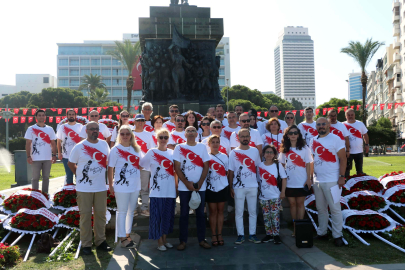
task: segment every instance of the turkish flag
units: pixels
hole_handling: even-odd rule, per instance
[[[304,113],[304,110],[300,110],[300,115],[301,117]]]
[[[104,115],[103,114],[102,119],[106,119],[106,115]]]
[[[346,112],[348,108],[348,106],[345,106],[344,108],[344,112]]]
[[[102,108],[101,107],[97,107],[97,111],[99,114]]]
[[[321,109],[315,109],[315,114],[318,115],[319,114],[319,110]]]
[[[38,109],[31,109],[31,114],[34,115],[35,115],[35,114],[37,110]]]
[[[13,124],[17,124],[18,122],[18,117],[13,117]]]
[[[338,107],[338,113],[341,111],[342,107]]]
[[[257,112],[258,116],[261,116],[261,112]]]
[[[330,107],[332,108],[328,108],[327,112],[328,110],[328,112],[334,109],[334,107]]]
[[[26,117],[21,117],[21,123],[25,123],[26,119]]]
[[[60,123],[61,119],[61,117],[56,117],[56,123]]]
[[[354,105],[350,106],[352,108],[350,109],[354,109]]]
[[[134,81],[134,86],[133,84],[132,90],[142,90],[142,79],[141,81],[142,67],[140,62],[140,58],[139,56],[135,64],[133,69],[132,70],[131,74]]]
[[[26,109],[23,109],[23,115],[26,115],[28,110],[29,109],[24,108]]]
[[[118,120],[120,119],[120,115],[118,113],[116,116],[117,121]]]
[[[33,121],[33,117],[28,117],[28,123],[31,123]]]
[[[67,113],[68,110],[72,108],[66,108],[65,114],[66,113]]]
[[[387,105],[387,109],[392,109],[392,107],[393,103],[388,103]]]
[[[373,104],[372,106],[372,110],[375,110],[375,108],[377,104]]]
[[[113,110],[114,112],[118,111],[118,106],[113,106]]]
[[[94,107],[90,107],[89,112],[93,111]]]
[[[278,113],[278,115],[279,117],[281,113],[281,109]]]
[[[105,110],[109,108],[107,105],[106,107],[101,107]]]
[[[286,114],[291,111],[287,110],[286,109],[285,114]]]
[[[62,108],[58,108],[57,111],[58,114],[61,114],[62,112]]]
[[[42,111],[43,109],[46,113],[46,108],[42,108]]]
[[[268,111],[265,111],[265,117],[267,117],[268,113]]]
[[[385,104],[380,104],[380,110],[383,110],[385,106]]]
[[[121,110],[123,109],[123,105],[120,106]]]
[[[360,110],[360,105],[357,105],[357,108],[355,109]]]
[[[87,108],[82,108],[82,114],[86,114],[87,112]]]
[[[111,119],[112,119],[112,115],[108,115],[108,118]]]
[[[19,113],[19,108],[14,108],[14,113],[17,114]]]
[[[54,108],[50,108],[51,111],[55,112],[57,110]]]
[[[74,108],[75,113],[77,114],[78,112],[78,108]]]
[[[325,115],[327,111],[327,108],[323,108],[323,115]]]
[[[49,116],[49,123],[53,123],[54,116],[53,118],[53,116]]]
[[[292,112],[295,116],[297,111],[297,110],[292,110]]]
[[[135,106],[134,109],[137,110],[139,109],[139,106]]]

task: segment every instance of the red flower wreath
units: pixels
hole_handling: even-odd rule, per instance
[[[385,228],[389,226],[390,222],[382,216],[373,214],[375,215],[353,215],[348,217],[345,222],[346,225],[359,230],[380,230]]]
[[[32,231],[42,231],[51,229],[56,223],[41,215],[40,214],[34,215],[23,213],[19,213],[11,219],[10,226],[17,229],[21,230]]]

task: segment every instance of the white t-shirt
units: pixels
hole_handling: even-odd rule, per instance
[[[318,136],[318,132],[316,128],[316,122],[314,121],[313,123],[309,123],[303,122],[297,125],[302,135],[304,140],[305,140],[308,146],[312,138]]]
[[[290,147],[290,150],[286,153],[280,153],[279,158],[279,162],[286,165],[285,166],[287,177],[287,188],[303,188],[307,179],[306,164],[314,161],[312,157],[310,148],[307,146],[305,146],[300,150],[294,147]]]
[[[106,125],[102,123],[98,123],[99,127],[99,134],[98,138],[104,140],[112,135],[110,131]],[[81,138],[87,139],[86,126],[84,126],[79,134]]]
[[[202,172],[203,172],[204,162],[208,162],[210,159],[205,145],[198,143],[194,146],[190,146],[185,143],[176,146],[174,150],[173,160],[180,162],[180,166],[182,171],[185,176],[190,182],[197,183],[200,179]],[[179,178],[178,191],[189,191],[182,181]],[[206,191],[206,182],[205,180],[202,186],[201,185],[200,191]]]
[[[229,140],[224,137],[221,137],[220,139],[220,143],[219,152],[220,152],[228,156],[229,156],[230,152],[230,144]],[[207,138],[202,141],[202,144],[206,145],[208,153],[210,153],[210,147],[208,145],[208,138]]]
[[[169,149],[166,151],[161,151],[155,148],[149,150],[145,156],[142,159],[140,165],[146,170],[151,172],[150,183],[150,197],[176,198],[176,189],[175,184],[174,171],[173,150]]]
[[[259,131],[258,131],[254,129],[250,129],[250,134],[251,138],[250,139],[249,146],[254,147],[258,146],[259,145],[263,145],[263,142],[260,134]],[[232,133],[230,141],[230,146],[235,148],[239,146],[240,142],[239,141],[238,135],[235,131],[234,133]]]
[[[135,132],[134,130],[134,133],[136,141],[144,155],[148,152],[148,150],[155,147],[156,146],[152,137],[152,135],[151,133],[144,130],[145,131],[139,132]]]
[[[233,188],[237,188],[258,187],[256,176],[256,166],[261,163],[259,152],[256,147],[251,147],[247,150],[243,150],[238,147],[231,151],[229,158],[229,170],[234,171]]]
[[[114,192],[130,193],[138,191],[141,189],[140,174],[140,161],[143,155],[141,151],[136,152],[132,146],[126,147],[120,144],[116,144],[111,150],[108,160],[108,166],[114,168],[115,168],[114,183]]]
[[[229,140],[230,140],[232,133],[235,132],[237,133],[241,128],[242,127],[238,126],[235,128],[231,128],[228,126],[226,126],[226,127],[222,129],[221,136],[227,138]]]
[[[173,132],[174,131],[176,127],[175,123],[173,123],[169,120],[170,121],[166,121],[163,125],[162,127],[166,129],[170,132]]]
[[[229,124],[227,119],[225,117],[222,121],[217,119],[214,119],[221,122],[224,128],[225,127],[229,125]]]
[[[106,179],[107,159],[110,149],[106,141],[99,139],[97,143],[91,143],[86,139],[75,145],[69,157],[69,162],[77,164],[76,177],[76,190],[80,192],[100,192],[106,190]]]
[[[363,140],[362,135],[367,134],[368,130],[365,125],[361,122],[357,120],[356,121],[355,123],[349,123],[346,121],[343,123],[346,127],[349,133],[350,133],[349,137],[350,145],[350,154],[355,154],[362,153],[363,151]]]
[[[32,141],[31,146],[31,152],[30,150],[32,161],[52,160],[52,150],[51,141],[56,140],[56,135],[52,127],[46,125],[43,127],[41,127],[35,124],[27,128],[24,138]]]
[[[330,133],[326,136],[321,138],[315,137],[311,140],[310,145],[311,152],[314,156],[314,182],[337,182],[339,177],[340,162],[337,154],[339,150],[346,148],[344,142],[337,136]]]
[[[228,166],[228,156],[222,153],[219,153],[216,155],[209,154],[210,159],[209,164],[209,169],[206,182],[207,182],[207,189],[208,189],[214,192],[218,192],[222,190],[229,185],[228,182],[227,176]]]
[[[171,132],[170,137],[168,143],[168,145],[174,145],[181,144],[186,142],[185,133],[185,131],[180,132],[176,131],[172,131],[174,132]]]
[[[280,192],[277,186],[277,179],[278,175],[277,170],[277,166],[274,162],[272,165],[266,166],[262,161],[257,168],[257,178],[259,189],[258,195],[260,200],[266,200],[275,199],[280,197]],[[279,172],[282,179],[287,178],[286,172],[281,164],[279,164]]]
[[[336,124],[330,124],[330,132],[335,135],[336,135],[344,141],[346,139],[344,138],[350,135],[350,134],[347,129],[345,125],[338,121],[337,122]]]
[[[118,134],[118,126],[114,127],[111,137],[111,141],[110,139],[111,142],[116,142],[116,141]],[[128,126],[130,126],[132,130],[134,130],[134,126],[130,125]]]
[[[152,137],[155,147],[157,147],[157,142],[156,133],[157,132],[153,131],[151,132],[150,132],[152,136]]]
[[[151,121],[145,121],[144,131],[150,132],[154,131],[154,129],[151,124]]]
[[[56,137],[61,140],[61,145],[63,158],[68,159],[71,151],[75,145],[81,141],[82,139],[79,135],[81,130],[83,127],[83,125],[79,123],[73,124],[75,125],[70,125],[66,123],[61,126],[60,127],[57,132]]]
[[[279,150],[283,136],[283,134],[278,133],[280,134],[275,135],[271,133],[266,133],[262,135],[262,139],[264,143],[264,147],[265,146],[269,144],[273,144],[276,148],[279,153]]]
[[[265,134],[270,132],[266,129],[266,126],[268,122],[268,120],[266,120],[260,125],[258,125],[258,129],[259,129],[261,135]],[[284,120],[278,119],[278,120],[280,124],[280,133],[283,134],[284,130],[289,127],[288,126],[286,122]]]

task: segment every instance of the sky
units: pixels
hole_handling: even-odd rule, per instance
[[[260,0],[256,1],[228,0],[189,0],[190,5],[196,5],[200,7],[211,7],[211,18],[224,18],[224,35],[230,39],[231,85],[239,84],[262,91],[275,91],[274,56],[273,51],[280,32],[287,26],[299,26],[308,27],[310,36],[314,40],[316,96],[317,105],[327,102],[331,97],[347,98],[347,85],[348,73],[360,71],[357,65],[348,55],[340,53],[340,49],[347,46],[350,40],[363,42],[368,38],[384,42],[388,45],[394,42],[392,19],[392,0]],[[168,6],[171,0],[125,1],[85,0],[55,1],[41,0],[33,1],[21,0],[19,1],[0,1],[0,84],[15,85],[15,74],[51,74],[56,76],[57,43],[79,43],[85,40],[122,40],[122,33],[138,33],[138,17],[149,17],[149,6]],[[377,52],[366,71],[375,70],[376,59],[383,57],[385,46]]]

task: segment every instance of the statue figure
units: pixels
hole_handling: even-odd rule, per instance
[[[203,69],[203,75],[201,83],[201,86],[204,90],[204,87],[206,87],[211,91],[207,91],[206,94],[209,97],[211,97],[212,89],[212,85],[210,81],[210,76],[212,69],[211,67],[212,63],[210,62],[206,63],[208,64],[204,64]]]
[[[182,94],[184,89],[185,75],[185,71],[183,67],[183,63],[188,69],[192,66],[186,62],[186,60],[181,53],[181,48],[173,44],[169,47],[170,53],[171,51],[172,69],[172,75],[173,83],[174,97],[172,98],[180,98],[181,96],[181,92]]]
[[[159,79],[159,72],[160,64],[157,60],[155,63],[155,65],[152,65],[149,69],[149,75],[150,79],[149,88],[149,94],[150,94],[149,98],[153,101],[155,96],[157,97],[158,95],[153,95],[158,91]]]
[[[169,66],[166,61],[161,64],[161,77],[162,81],[161,82],[162,94],[166,96],[169,99],[171,99],[171,94],[170,96],[171,88],[171,70]]]
[[[169,4],[174,5],[178,5],[179,1],[180,0],[171,0],[171,3]]]

